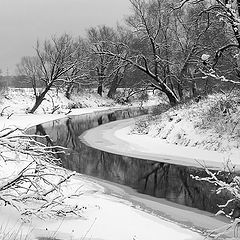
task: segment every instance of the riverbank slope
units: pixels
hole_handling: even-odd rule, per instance
[[[224,153],[229,154],[227,155],[236,154],[239,158],[240,140],[240,121],[239,117],[240,113],[240,104],[239,91],[234,91],[224,94],[223,93],[213,94],[197,100],[197,102],[193,100],[179,105],[164,112],[156,108],[152,115],[141,118],[135,122],[134,126],[130,129],[129,133],[133,135],[143,135],[153,139],[160,140],[163,142],[173,144],[178,146],[193,147],[196,149],[201,149]]]

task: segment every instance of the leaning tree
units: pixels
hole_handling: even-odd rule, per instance
[[[37,54],[33,57],[26,57],[22,58],[21,62],[18,67],[20,73],[27,76],[31,83],[34,91],[35,103],[28,113],[34,113],[40,105],[44,99],[49,90],[63,82],[68,80],[68,82],[79,79],[78,75],[80,71],[76,70],[72,76],[71,73],[67,79],[66,78],[67,73],[74,69],[78,69],[80,68],[75,66],[78,65],[80,59],[78,55],[78,45],[74,44],[73,40],[69,35],[65,34],[59,37],[54,37],[50,40],[46,40],[42,45],[38,41],[35,50]],[[71,81],[68,79],[72,77]]]
[[[168,76],[170,73],[169,71],[170,53],[167,48],[169,37],[167,40],[164,35],[168,29],[169,13],[166,8],[166,1],[160,0],[149,1],[147,2],[143,0],[131,0],[133,11],[133,13],[127,20],[128,25],[132,33],[132,43],[126,44],[122,44],[122,49],[121,53],[116,53],[110,50],[113,49],[104,50],[100,49],[98,52],[99,55],[105,55],[120,59],[132,66],[143,72],[147,75],[150,84],[161,91],[166,94],[172,106],[179,102],[178,97],[172,88]]]

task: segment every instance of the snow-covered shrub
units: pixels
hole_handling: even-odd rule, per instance
[[[147,90],[144,88],[122,88],[122,89],[117,91],[114,97],[115,101],[118,103],[123,104],[135,101],[140,102],[141,105],[149,99],[149,95]]]
[[[148,118],[143,118],[139,119],[135,124],[134,127],[131,131],[130,133],[133,134],[148,134],[149,130]]]
[[[0,103],[2,103],[4,99],[8,99],[9,97],[9,88],[5,87],[6,86],[2,87],[0,85]]]
[[[67,107],[68,109],[72,109],[83,108],[82,104],[77,102],[72,102],[68,103]]]
[[[240,124],[238,127],[239,118],[240,104],[239,92],[232,92],[234,93],[225,94],[221,94],[217,96],[215,96],[215,98],[210,99],[208,106],[205,111],[201,114],[201,120],[202,120],[201,124],[198,124],[198,127],[203,129],[207,129],[211,128],[212,129],[217,133],[222,134],[227,133],[230,135],[234,134],[235,131],[238,136],[238,129],[240,128]]]
[[[149,96],[147,91],[144,91],[140,92],[137,96],[138,100],[140,101],[141,105],[145,102],[148,101],[149,97]]]

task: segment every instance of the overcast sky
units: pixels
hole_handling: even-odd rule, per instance
[[[105,24],[111,26],[115,26],[116,22],[121,22],[125,16],[129,14],[130,10],[130,5],[129,0],[0,0],[0,69],[2,69],[4,76],[9,70],[9,74],[13,74],[15,70],[15,66],[20,60],[22,56],[27,56],[35,54],[33,48],[37,40],[37,39],[42,40],[49,38],[53,35],[59,34],[67,32],[76,36],[85,34],[85,30],[89,27]]]

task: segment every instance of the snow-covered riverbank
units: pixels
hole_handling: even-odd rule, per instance
[[[124,155],[139,158],[161,162],[166,162],[179,165],[199,167],[205,166],[212,169],[222,169],[227,160],[231,159],[232,163],[236,165],[235,169],[240,170],[240,165],[238,160],[240,156],[240,152],[233,154],[224,153],[200,149],[193,147],[187,147],[179,145],[167,143],[159,138],[153,138],[147,135],[129,134],[137,119],[127,119],[127,120],[123,120],[106,124],[92,130],[87,131],[82,137],[85,142],[91,146],[105,151]],[[98,139],[94,138],[95,134],[98,134]]]
[[[130,132],[134,135],[143,135],[148,138],[152,138],[164,143],[168,143],[180,146],[191,147],[195,149],[200,149],[224,153],[237,156],[239,159],[240,153],[240,126],[239,122],[240,106],[239,91],[232,91],[224,94],[218,93],[207,96],[196,102],[194,99],[188,102],[180,104],[163,112],[160,107],[152,116],[143,117],[136,122]]]

